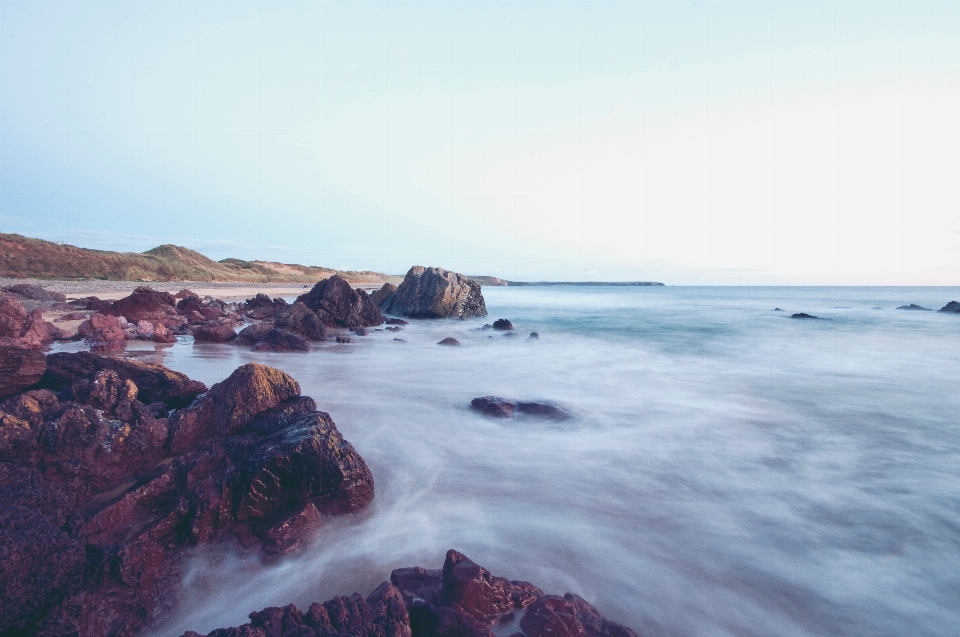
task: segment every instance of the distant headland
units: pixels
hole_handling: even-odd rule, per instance
[[[556,281],[541,281],[533,282],[511,281],[489,276],[468,276],[482,286],[622,286],[638,286],[642,287],[651,286],[664,286],[664,283],[643,281],[625,282],[583,281],[574,282]]]

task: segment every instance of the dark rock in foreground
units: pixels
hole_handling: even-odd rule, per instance
[[[932,311],[928,308],[925,308],[915,304],[906,305],[897,307],[896,309],[901,310],[911,310],[928,311]]]
[[[128,637],[156,623],[174,606],[182,574],[184,550],[205,543],[231,541],[279,554],[292,548],[327,515],[354,512],[364,507],[373,497],[373,479],[365,463],[311,398],[300,396],[299,384],[283,372],[256,364],[244,365],[186,409],[167,415],[168,405],[183,398],[171,376],[182,386],[204,387],[162,367],[107,359],[88,353],[50,355],[46,378],[59,392],[42,389],[24,392],[0,403],[0,601],[0,635]],[[142,391],[131,377],[142,378],[153,390]]]
[[[501,330],[508,331],[514,329],[513,323],[506,319],[498,319],[492,324],[492,328],[496,330]]]
[[[397,569],[392,572],[389,583],[385,581],[365,599],[358,594],[349,597],[337,597],[322,604],[313,603],[305,613],[292,605],[250,613],[251,623],[236,628],[214,630],[207,637],[493,637],[495,627],[509,625],[520,614],[520,627],[527,637],[639,637],[631,629],[608,620],[582,598],[569,593],[563,596],[548,595],[529,582],[507,580],[496,576],[455,550],[449,550],[442,569],[430,570],[419,567]],[[181,637],[201,637],[190,630]]]
[[[434,267],[413,266],[407,273],[404,280],[394,293],[384,300],[381,308],[385,313],[416,318],[467,318],[486,315],[485,302],[481,293],[480,285],[461,274]]]
[[[955,301],[951,301],[938,311],[940,312],[953,313],[960,313],[960,303]]]
[[[347,281],[337,274],[317,283],[309,292],[298,297],[297,301],[303,303],[318,316],[323,324],[329,327],[355,328],[379,325],[384,321],[379,307],[363,289],[353,289]]]
[[[805,313],[795,313],[790,316],[790,318],[795,319],[819,319],[819,317],[815,316]]]
[[[560,421],[569,419],[574,416],[564,409],[551,404],[526,401],[513,402],[496,396],[486,396],[473,399],[471,403],[471,408],[487,416],[499,418],[513,418],[516,412],[531,416],[547,418]]]

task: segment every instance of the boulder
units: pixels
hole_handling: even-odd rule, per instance
[[[539,333],[537,332],[531,332],[528,338],[531,339],[539,339]]]
[[[138,339],[152,341],[160,343],[172,343],[176,342],[176,336],[162,323],[153,323],[144,320],[137,323],[136,330],[136,335]]]
[[[955,301],[951,301],[938,311],[940,312],[953,313],[960,313],[960,303]]]
[[[239,332],[237,339],[239,343],[247,345],[252,345],[262,340],[265,335],[272,330],[275,329],[273,323],[256,323],[248,326]]]
[[[487,315],[486,309],[480,285],[461,274],[434,267],[413,266],[407,273],[404,280],[393,295],[387,299],[381,307],[384,313],[419,318],[467,318]]]
[[[175,606],[188,552],[196,546],[218,542],[238,542],[269,555],[290,551],[328,515],[356,512],[372,501],[374,482],[367,465],[310,398],[300,396],[296,382],[278,370],[245,367],[214,387],[204,399],[168,418],[164,404],[145,404],[147,393],[117,371],[101,369],[74,379],[57,394],[47,390],[28,391],[0,403],[0,576],[0,635],[132,637],[159,621]],[[170,452],[171,425],[193,419],[198,411],[213,424],[175,455]],[[367,604],[363,621],[372,621],[375,613],[399,612],[399,626],[408,626],[400,592],[383,590]]]
[[[310,350],[310,344],[303,337],[275,328],[267,331],[253,346],[254,351],[290,352],[301,351],[305,352]]]
[[[344,334],[338,334],[335,339],[337,343],[342,344],[349,344],[355,342],[352,338]]]
[[[237,333],[231,325],[214,321],[210,321],[193,329],[192,333],[196,342],[225,343],[229,342],[237,337]]]
[[[365,599],[358,594],[312,604],[307,612],[301,612],[293,605],[250,613],[251,622],[237,628],[214,630],[207,637],[255,637],[303,635],[333,637],[488,637],[508,634],[501,627],[509,625],[520,613],[520,627],[526,637],[639,637],[629,628],[608,620],[581,597],[568,593],[562,597],[546,594],[533,584],[497,577],[459,552],[449,550],[442,569],[433,570],[417,567],[396,569],[391,573],[390,582],[384,582]],[[181,637],[202,637],[191,630]]]
[[[102,300],[95,296],[85,297],[69,302],[69,305],[82,309],[105,314],[111,314],[113,311],[113,304],[109,301]]]
[[[125,348],[127,340],[123,322],[120,317],[96,313],[78,327],[78,334],[85,338],[93,351],[117,351]]]
[[[508,331],[514,329],[513,323],[506,319],[498,319],[493,323],[492,328],[496,330],[501,330]]]
[[[327,337],[324,321],[304,303],[298,300],[291,306],[285,308],[276,314],[274,318],[275,327],[308,339],[322,341]]]
[[[3,288],[3,291],[17,295],[26,299],[40,301],[65,302],[66,298],[64,294],[57,292],[47,290],[39,285],[22,283],[13,285]]]
[[[245,315],[257,320],[262,320],[272,317],[288,305],[284,299],[280,298],[270,299],[266,294],[258,293],[255,297],[246,300],[240,309]]]
[[[510,331],[512,332],[507,332],[501,335],[504,337],[508,337],[511,338],[520,336],[515,332]]]
[[[224,303],[215,299],[211,299],[207,301],[201,300],[199,296],[189,296],[179,301],[176,305],[176,309],[179,314],[186,317],[192,323],[196,321],[196,318],[202,318],[202,322],[220,318],[226,316],[227,312],[224,309]]]
[[[446,346],[460,346],[460,342],[456,339],[452,337],[446,337],[436,344]]]
[[[319,317],[325,326],[348,328],[369,327],[379,325],[383,322],[381,311],[368,294],[361,289],[353,289],[347,281],[337,274],[317,283],[309,292],[298,297],[297,301],[303,303]]]
[[[45,356],[40,352],[12,346],[0,346],[0,397],[8,396],[16,393],[39,382],[46,370],[47,365]]]
[[[372,293],[371,297],[374,303],[376,303],[379,307],[383,307],[385,301],[393,295],[398,288],[396,285],[389,283],[384,283],[384,285],[379,289]]]
[[[488,396],[475,398],[471,402],[471,408],[485,415],[498,418],[512,418],[515,412],[516,406],[513,402],[494,396]]]
[[[177,313],[175,300],[173,296],[166,292],[157,291],[145,286],[141,286],[128,296],[113,302],[111,311],[115,315],[125,317],[129,322],[137,323],[142,320],[153,322],[162,322],[168,327],[173,327],[183,322]]]
[[[22,303],[11,295],[0,294],[0,337],[17,338],[22,334],[25,328],[27,320],[27,313]]]
[[[561,421],[573,418],[572,413],[558,406],[544,402],[520,401],[516,402],[493,396],[474,398],[471,402],[471,408],[487,416],[498,418],[512,418],[517,413],[535,417],[544,418]]]

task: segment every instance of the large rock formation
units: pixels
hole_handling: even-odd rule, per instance
[[[130,322],[135,323],[144,320],[163,323],[166,327],[171,328],[181,325],[184,321],[178,314],[174,296],[166,292],[157,291],[145,286],[141,286],[128,296],[113,302],[112,306],[113,314],[124,317]]]
[[[486,315],[487,313],[480,285],[461,274],[434,267],[413,266],[408,272],[404,280],[393,294],[387,297],[381,306],[384,313],[419,318],[466,318]]]
[[[581,597],[568,593],[562,597],[546,594],[530,583],[497,577],[459,552],[449,550],[442,569],[403,568],[393,571],[389,582],[384,582],[365,599],[358,594],[349,597],[337,597],[322,604],[313,603],[305,613],[292,605],[250,613],[251,622],[240,627],[214,630],[206,637],[493,637],[495,633],[503,636],[520,613],[518,637],[639,637],[631,629],[607,619]],[[181,637],[202,637],[192,630]]]
[[[168,410],[202,386],[164,368],[108,359],[87,353],[51,355],[45,380],[60,391],[28,390],[0,404],[0,635],[130,636],[157,622],[174,604],[180,581],[182,552],[190,546],[233,538],[247,546],[257,545],[270,554],[289,550],[327,514],[353,512],[365,506],[373,498],[373,479],[363,460],[310,398],[299,396],[299,385],[283,372],[255,364],[243,366],[189,407],[168,416]],[[146,392],[133,380],[143,379]]]
[[[949,302],[943,307],[937,311],[948,313],[960,313],[960,304],[956,301]]]
[[[365,291],[358,289],[353,289],[347,281],[337,274],[318,283],[307,293],[300,296],[295,300],[303,303],[318,316],[323,324],[329,327],[354,328],[380,325],[384,321],[380,309]]]
[[[5,294],[0,294],[0,345],[17,347],[27,349],[38,349],[56,340],[69,338],[69,334],[48,322],[44,321],[42,310],[36,309],[28,313],[21,302],[11,295]]]

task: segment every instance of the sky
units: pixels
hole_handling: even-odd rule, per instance
[[[232,257],[401,273],[415,263],[518,280],[652,280],[681,285],[960,285],[960,2],[745,1],[667,2],[227,2],[0,2],[0,230],[106,250],[142,251],[164,243],[185,245],[216,259]]]

